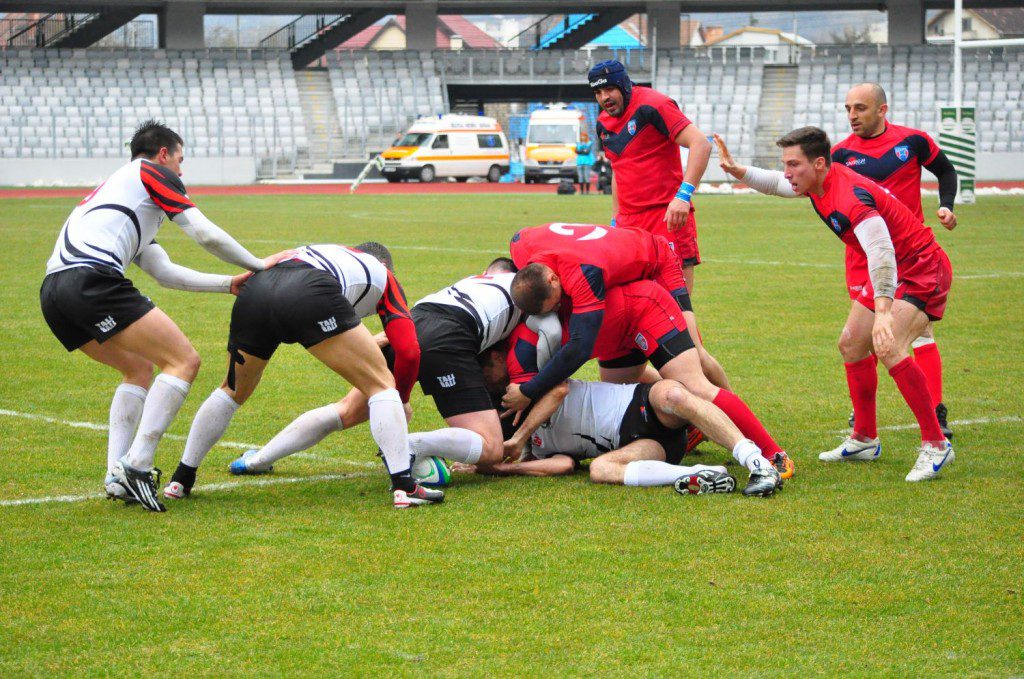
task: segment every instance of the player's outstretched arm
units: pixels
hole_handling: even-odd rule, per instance
[[[573,313],[568,321],[569,341],[557,351],[544,368],[528,382],[521,386],[513,384],[507,390],[503,405],[514,410],[523,410],[532,402],[537,400],[557,385],[569,378],[591,357],[604,315],[604,309],[580,313]]]
[[[211,221],[197,207],[191,207],[171,217],[173,221],[180,226],[185,233],[207,251],[223,261],[253,271],[259,271],[270,267],[293,252],[285,251],[264,259],[260,259],[251,253],[226,232]]]
[[[455,471],[468,471],[485,475],[506,476],[518,475],[522,476],[541,477],[557,476],[571,474],[576,468],[576,464],[573,458],[566,455],[557,454],[548,458],[516,463],[499,463],[488,466],[477,465],[470,467],[454,466]]]
[[[164,287],[193,292],[216,292],[237,294],[240,287],[252,274],[248,272],[234,276],[199,272],[172,262],[166,250],[153,241],[143,249],[135,260],[138,265]]]
[[[569,388],[567,383],[563,382],[555,387],[541,398],[533,407],[527,415],[523,422],[510,439],[504,443],[505,457],[518,460],[525,446],[530,440],[532,436],[541,425],[548,421],[561,405],[568,394]]]
[[[792,188],[782,172],[767,170],[750,166],[744,166],[735,161],[721,137],[716,133],[713,138],[719,150],[720,160],[720,167],[728,174],[761,193],[783,197],[797,197],[798,195]]]

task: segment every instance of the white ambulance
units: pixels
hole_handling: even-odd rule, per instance
[[[522,153],[526,183],[542,182],[555,178],[565,177],[574,178],[576,173],[576,157],[575,148],[586,128],[586,120],[582,111],[568,108],[563,104],[554,104],[542,109],[535,110],[530,116],[525,146]]]
[[[432,182],[436,178],[454,177],[460,182],[472,177],[484,177],[491,182],[496,182],[509,170],[510,156],[507,138],[496,120],[491,117],[449,114],[418,119],[397,143],[382,154],[381,174],[391,183],[414,177],[422,182]]]

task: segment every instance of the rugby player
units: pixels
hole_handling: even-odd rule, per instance
[[[771,171],[736,164],[718,135],[722,169],[761,193],[786,197],[807,196],[819,217],[844,244],[866,260],[869,279],[857,299],[872,300],[872,304],[853,304],[844,331],[847,361],[845,367],[856,420],[851,435],[836,449],[819,454],[820,461],[875,460],[881,452],[876,420],[877,371],[869,357],[872,349],[888,370],[918,422],[922,441],[917,460],[905,480],[916,481],[934,478],[956,458],[951,444],[942,434],[922,370],[909,355],[910,343],[922,333],[929,322],[942,319],[953,274],[948,257],[936,242],[933,232],[886,190],[842,164],[831,162],[831,148],[826,132],[812,126],[796,129],[779,140],[785,172]]]
[[[442,502],[444,493],[417,485],[410,475],[407,416],[409,396],[418,371],[419,346],[403,290],[394,275],[391,255],[383,245],[371,242],[352,248],[331,244],[305,246],[271,270],[253,275],[242,289],[232,309],[228,346],[228,369],[226,379],[199,408],[190,429],[182,459],[164,493],[170,499],[188,496],[195,481],[196,471],[211,447],[222,437],[236,411],[254,392],[268,363],[281,343],[298,343],[366,396],[371,433],[379,448],[391,478],[394,507],[401,508]],[[360,320],[377,312],[396,357],[393,375],[376,341]]]
[[[752,472],[745,494],[768,496],[781,484],[781,473],[787,478],[793,476],[793,463],[740,397],[711,383],[701,371],[694,344],[683,319],[668,293],[654,281],[640,280],[610,288],[607,293],[605,317],[594,343],[593,355],[601,363],[618,363],[622,366],[610,372],[602,369],[601,381],[627,384],[641,382],[648,359],[660,378],[672,379],[715,409],[721,410],[743,435],[754,442],[758,455],[746,455],[736,458]],[[536,360],[532,342],[524,341],[522,334],[511,337],[509,352],[509,372],[513,377],[507,393],[514,393],[517,388],[536,380],[554,361],[557,353],[542,367],[543,360]],[[561,337],[567,337],[572,311],[562,308],[560,312],[564,331]]]
[[[843,164],[858,173],[875,181],[913,212],[920,221],[924,221],[920,186],[923,167],[935,175],[939,186],[938,220],[949,231],[957,226],[957,218],[953,211],[958,182],[956,170],[950,161],[926,132],[892,124],[886,118],[888,107],[885,90],[877,83],[863,83],[853,87],[847,94],[845,106],[852,133],[832,148],[832,161]],[[930,321],[923,334],[913,341],[911,348],[915,360],[925,374],[943,435],[952,441],[953,433],[947,423],[948,411],[943,401],[941,356],[934,338],[933,325]],[[847,283],[851,299],[856,300],[868,281],[867,262],[854,250],[848,249],[847,272],[853,276]],[[847,347],[844,334],[839,348],[847,362],[856,360],[857,347]],[[864,299],[859,302],[869,305],[872,301]],[[876,364],[876,359],[872,353],[870,360]]]
[[[503,428],[486,385],[477,354],[505,340],[521,320],[522,314],[512,301],[510,289],[513,276],[511,259],[499,257],[487,267],[482,275],[468,277],[417,302],[411,312],[420,347],[419,382],[425,394],[430,395],[449,427],[437,431],[409,433],[410,449],[416,457],[434,455],[469,464],[491,464],[501,460],[503,452]],[[238,475],[267,473],[276,461],[314,445],[333,432],[349,428],[366,421],[366,396],[354,388],[340,402],[304,413],[259,450],[248,451],[230,465],[230,472]]]
[[[597,133],[604,153],[612,165],[613,226],[638,229],[664,236],[670,243],[682,267],[687,289],[693,292],[695,268],[700,262],[692,197],[706,169],[711,152],[711,145],[704,133],[681,112],[676,102],[655,90],[632,83],[623,65],[611,59],[594,65],[588,75],[588,82],[601,109],[597,124]],[[701,363],[712,382],[724,388],[730,387],[723,367],[710,355],[704,352]],[[680,158],[680,146],[689,150],[685,173]],[[698,346],[702,342],[693,319],[688,319]]]
[[[40,292],[41,311],[52,332],[68,351],[80,350],[88,357],[120,372],[124,376],[111,401],[105,487],[109,497],[140,502],[147,510],[160,511],[153,470],[156,447],[187,396],[200,365],[200,357],[175,322],[138,291],[124,274],[133,261],[165,287],[191,291],[236,293],[250,273],[270,267],[287,252],[260,260],[207,218],[191,201],[180,178],[184,140],[167,126],[149,120],[136,129],[129,145],[132,159],[81,201],[64,223],[47,266]],[[186,234],[214,256],[249,271],[234,277],[200,273],[173,263],[155,238],[165,216],[175,222]],[[161,373],[153,380],[154,365]]]

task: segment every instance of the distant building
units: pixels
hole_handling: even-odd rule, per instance
[[[502,47],[499,42],[466,18],[460,15],[437,15],[436,49],[497,49]],[[361,49],[384,50],[401,50],[406,48],[405,16],[391,16],[360,32],[342,44],[338,49],[343,50]]]
[[[789,61],[794,58],[797,51],[803,47],[814,47],[813,42],[799,35],[781,30],[748,26],[717,37],[705,38],[704,46],[710,48],[715,47],[762,48],[778,62]]]
[[[962,16],[963,23],[962,36],[965,40],[977,40],[1020,38],[1024,37],[1024,7],[992,9],[964,9]],[[927,23],[927,37],[952,37],[955,32],[955,13],[951,10],[942,10]]]

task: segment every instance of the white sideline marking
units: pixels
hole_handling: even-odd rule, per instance
[[[301,483],[310,483],[371,476],[371,472],[355,472],[346,474],[326,474],[303,477],[263,478],[240,482],[226,482],[196,486],[194,490],[204,492],[215,492],[223,490],[229,490],[237,487],[264,486]],[[55,503],[73,503],[97,499],[105,499],[105,495],[101,493],[91,493],[78,495],[51,496],[0,501],[0,507]]]
[[[992,272],[994,273],[980,274],[973,274],[954,276],[954,278],[963,279],[989,279],[1009,277],[1010,278],[1024,276],[1024,272]]]
[[[1024,418],[1017,416],[1006,416],[1002,417],[955,420],[947,423],[951,426],[965,426],[989,424],[1016,422],[1024,421]],[[919,425],[915,423],[914,424],[896,425],[877,427],[878,431],[891,431],[910,430],[917,429]],[[840,434],[849,433],[849,428],[837,430],[834,433]]]
[[[108,425],[98,423],[71,421],[47,416],[4,409],[0,409],[0,416],[6,416],[38,421],[65,426],[96,431],[108,431]],[[260,445],[240,442],[226,441],[220,441],[216,445],[228,448],[245,449],[260,448]],[[163,438],[173,440],[184,441],[187,437],[171,434],[164,434]]]

